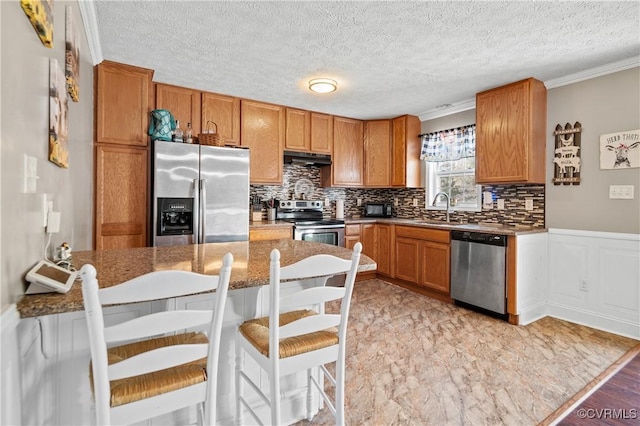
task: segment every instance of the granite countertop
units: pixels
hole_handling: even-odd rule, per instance
[[[234,257],[229,289],[232,290],[267,285],[269,281],[270,253],[276,247],[281,253],[281,265],[286,266],[314,254],[330,254],[346,259],[350,258],[352,251],[346,248],[311,242],[281,239],[278,240],[204,244],[196,245],[161,247],[154,247],[74,252],[73,257],[73,266],[78,270],[87,262],[94,265],[98,273],[97,277],[101,288],[109,287],[151,271],[173,269],[192,271],[207,274],[218,274],[225,254],[230,251]],[[67,294],[54,293],[26,295],[18,302],[17,308],[22,318],[62,313],[83,310],[81,282],[77,281]],[[378,265],[370,258],[361,254],[358,272],[374,271]]]
[[[379,218],[357,217],[345,218],[345,224],[372,223],[377,223],[401,225],[447,230],[451,231],[454,230],[483,232],[502,235],[517,235],[546,232],[546,228],[535,228],[528,226],[522,226],[518,225],[514,226],[485,222],[474,224],[469,223],[463,224],[452,222],[448,223],[443,221],[424,219]]]
[[[293,227],[293,223],[288,221],[280,220],[273,221],[250,221],[250,229],[268,228],[273,227],[283,228],[286,227],[290,228]]]

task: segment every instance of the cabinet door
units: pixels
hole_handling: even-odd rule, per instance
[[[253,229],[249,229],[249,240],[252,241],[270,240],[283,239],[293,239],[293,232],[290,226],[284,227],[273,227]]]
[[[345,248],[353,250],[353,246],[354,247],[356,243],[360,241],[360,236],[358,235],[345,236],[344,239],[345,244]]]
[[[144,247],[147,243],[147,234],[148,178],[147,174],[148,150],[144,148],[111,146],[97,144],[96,149],[95,232],[95,249],[106,249]]]
[[[257,184],[265,183],[272,184],[282,184],[284,135],[285,125],[285,114],[284,107],[247,100],[241,100],[241,145],[250,148],[250,182]]]
[[[365,156],[364,163],[364,185],[370,187],[386,187],[390,186],[391,159],[391,124],[390,120],[377,120],[365,122],[364,151]]]
[[[544,183],[545,157],[546,138],[544,132],[546,128],[546,89],[543,83],[533,79],[529,79],[480,93],[476,97],[476,183],[515,183],[519,182]]]
[[[362,186],[363,182],[363,162],[364,158],[363,145],[363,121],[339,117],[334,117],[334,134],[333,155],[332,159],[333,163],[330,167],[323,168],[323,186]],[[330,171],[330,178],[326,174],[328,168]]]
[[[401,237],[396,237],[395,242],[395,277],[401,279],[417,284],[419,281],[419,240],[412,239]]]
[[[419,284],[423,286],[437,290],[444,293],[449,294],[450,290],[450,245],[435,242],[423,241],[420,245],[420,261],[421,267]]]
[[[205,92],[202,95],[202,119],[201,124],[202,130],[206,130],[207,122],[211,121],[217,125],[217,130],[221,137],[225,145],[229,145],[236,146],[240,144],[240,99],[234,97]],[[216,128],[212,125],[211,129]]]
[[[184,131],[187,127],[188,123],[191,123],[193,130],[193,135],[196,136],[201,132],[201,92],[186,88],[162,84],[156,84],[156,109],[165,109],[171,112],[175,119],[180,121],[180,128]]]
[[[286,108],[286,124],[285,149],[306,152],[310,151],[310,139],[311,115],[309,111],[299,110],[298,109]]]
[[[147,135],[152,94],[151,90],[153,73],[151,70],[106,61],[96,66],[96,96],[95,100],[96,120],[96,142],[140,146],[147,146],[149,139]]]
[[[391,275],[391,225],[376,224],[376,235],[377,239],[376,250],[376,255],[375,259],[377,264],[377,272],[386,275]]]
[[[313,153],[320,153],[331,154],[333,146],[333,116],[324,114],[315,113],[311,112],[310,148]]]
[[[363,246],[362,253],[370,257],[377,262],[377,238],[376,225],[372,223],[367,224],[361,224],[361,231],[360,240]]]
[[[391,185],[397,187],[408,187],[415,188],[422,187],[421,180],[421,162],[419,158],[421,149],[421,141],[419,135],[421,131],[421,124],[419,118],[414,116],[405,115],[392,120],[392,144]]]

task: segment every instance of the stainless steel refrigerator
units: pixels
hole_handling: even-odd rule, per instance
[[[244,241],[248,240],[249,226],[249,149],[220,147],[159,141],[154,141],[153,216],[153,246],[180,245],[219,242]]]

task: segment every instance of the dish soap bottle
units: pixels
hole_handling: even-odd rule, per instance
[[[193,129],[191,124],[190,121],[187,125],[184,136],[185,140],[186,143],[191,144],[193,143]]]

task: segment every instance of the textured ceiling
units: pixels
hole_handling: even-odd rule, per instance
[[[640,1],[612,2],[470,2],[466,1],[378,2],[326,2],[119,1],[94,0],[100,48],[104,59],[155,69],[155,81],[361,119],[391,117],[407,113],[420,115],[443,105],[472,99],[477,92],[531,76],[546,81],[615,62],[640,56]],[[308,80],[315,77],[329,77],[338,81],[338,91],[331,94],[313,94],[306,87]]]

